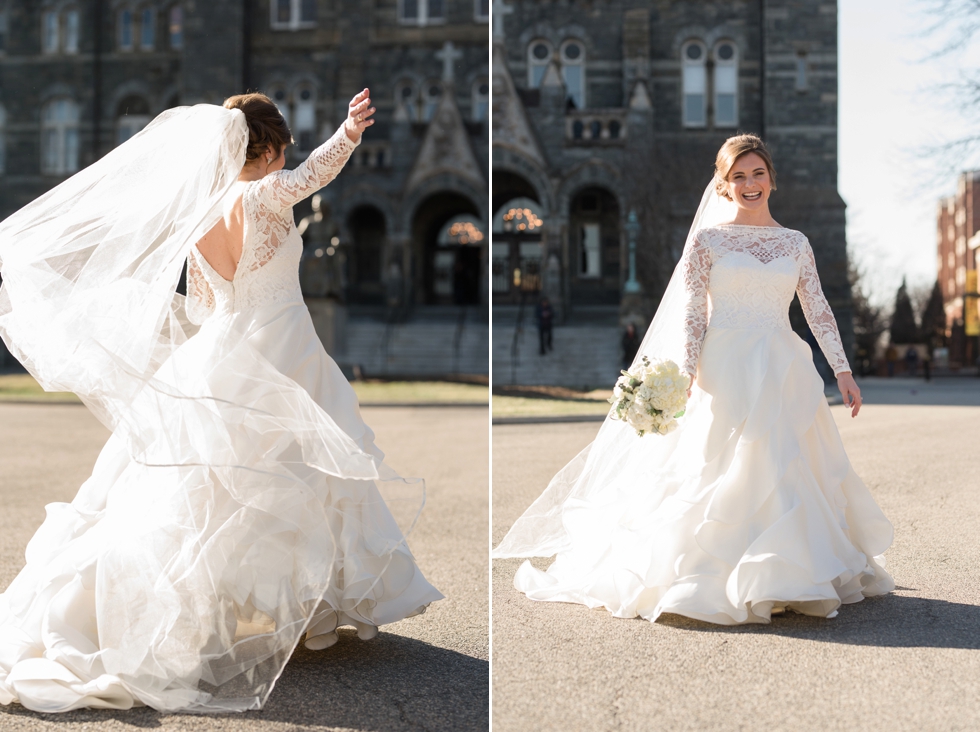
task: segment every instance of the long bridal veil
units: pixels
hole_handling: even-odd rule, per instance
[[[542,494],[515,523],[493,553],[494,558],[541,556],[548,557],[569,549],[566,521],[574,520],[576,505],[596,505],[600,493],[606,493],[611,501],[620,486],[627,485],[643,471],[643,465],[636,465],[633,449],[640,438],[626,423],[607,416],[593,442],[583,450],[554,477]],[[670,359],[679,364],[683,363],[686,338],[684,313],[687,302],[683,270],[698,231],[732,220],[736,212],[735,204],[716,194],[716,180],[713,176],[705,189],[688,234],[682,254],[669,281],[654,318],[647,330],[633,363],[646,357],[652,360]],[[658,453],[666,460],[677,440],[676,436],[656,438]],[[651,459],[648,450],[644,459],[652,465],[661,461]]]
[[[0,598],[0,679],[11,666],[9,684],[56,678],[77,706],[113,706],[111,689],[138,689],[138,701],[163,709],[234,710],[261,706],[331,582],[343,577],[342,611],[381,605],[405,588],[386,586],[386,568],[412,561],[402,535],[410,532],[424,501],[424,483],[400,478],[382,462],[380,453],[351,439],[302,387],[281,373],[235,329],[206,322],[200,329],[187,319],[184,297],[175,292],[189,249],[221,218],[223,205],[244,164],[248,133],[242,113],[207,104],[165,111],[138,135],[0,223],[0,334],[11,351],[46,390],[73,391],[114,434],[73,504],[51,504],[46,521],[27,549],[27,567]],[[37,657],[37,632],[58,661]],[[80,630],[89,612],[97,616],[97,635]],[[370,551],[349,549],[352,535]],[[392,531],[385,502],[402,531]]]

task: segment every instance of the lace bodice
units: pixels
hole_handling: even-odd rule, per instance
[[[344,166],[358,143],[351,142],[342,125],[333,136],[317,149],[296,170],[275,172],[246,185],[241,196],[245,223],[242,254],[232,281],[226,280],[210,266],[196,246],[192,246],[188,260],[187,291],[187,315],[192,322],[199,324],[215,313],[224,314],[243,311],[270,304],[303,300],[299,280],[299,264],[302,253],[302,239],[295,227],[292,206],[331,182]]]
[[[820,284],[812,250],[806,236],[792,229],[735,225],[728,224],[700,231],[682,257],[682,267],[687,298],[685,312],[686,339],[684,371],[695,374],[703,340],[708,327],[790,329],[788,310],[795,292],[799,297],[808,324],[835,374],[850,370],[834,316]]]

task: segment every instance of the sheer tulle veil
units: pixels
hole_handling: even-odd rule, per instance
[[[46,390],[75,391],[111,430],[122,420],[122,403],[130,401],[165,357],[191,333],[183,311],[183,298],[174,293],[188,249],[220,218],[222,201],[243,168],[248,133],[243,114],[209,104],[166,110],[137,135],[0,223],[0,269],[4,278],[0,294],[0,333],[11,351]]]
[[[633,430],[623,422],[607,417],[600,429],[595,441],[580,453],[553,478],[544,492],[515,523],[493,553],[496,558],[527,556],[551,556],[567,548],[567,535],[563,522],[569,520],[577,499],[587,499],[593,504],[600,493],[608,492],[611,499],[620,484],[634,468],[629,462],[629,453],[638,438]],[[683,363],[686,338],[684,313],[687,300],[684,281],[684,268],[697,232],[734,219],[736,205],[716,193],[717,178],[713,177],[705,189],[687,237],[681,257],[674,269],[654,318],[647,330],[633,364],[645,357],[654,360],[669,359],[679,364]],[[669,450],[676,438],[669,436],[660,440],[662,449]]]
[[[212,104],[166,110],[139,134],[0,223],[0,333],[8,347],[45,389],[73,391],[114,434],[73,504],[51,504],[15,590],[0,594],[0,643],[7,653],[36,653],[20,626],[31,622],[36,587],[46,588],[49,566],[63,569],[64,582],[98,592],[98,648],[85,656],[92,687],[119,678],[154,708],[229,711],[260,707],[338,573],[336,560],[344,562],[339,612],[378,607],[377,624],[394,622],[383,614],[406,588],[387,578],[412,578],[413,562],[405,541],[424,503],[424,482],[400,477],[384,463],[381,450],[351,438],[302,385],[281,373],[249,339],[249,317],[217,313],[197,327],[187,319],[184,297],[175,291],[190,248],[219,220],[244,164],[248,133],[243,113]],[[90,704],[85,694],[105,694],[80,683],[78,707]]]
[[[184,343],[199,330],[185,315],[185,298],[175,292],[188,251],[222,216],[223,204],[244,163],[249,133],[242,112],[203,104],[166,110],[131,139],[0,223],[0,334],[10,350],[47,391],[73,391],[114,434],[126,442],[135,461],[152,465],[186,464],[187,455],[175,455],[171,445],[140,425],[158,417],[181,431],[204,434],[221,424],[251,422],[263,433],[285,428],[304,446],[303,462],[333,476],[400,480],[375,455],[364,452],[297,387],[242,344],[229,340],[220,344],[225,362],[235,367],[236,391],[174,377]],[[410,529],[421,509],[421,493],[414,488],[407,497],[395,489],[391,508],[403,529]],[[203,465],[226,465],[235,451],[223,451],[214,440],[199,439],[196,460]],[[276,399],[284,390],[296,393],[296,407],[288,417],[263,408],[261,395]],[[324,451],[321,436],[342,449]],[[247,404],[236,395],[249,393]]]

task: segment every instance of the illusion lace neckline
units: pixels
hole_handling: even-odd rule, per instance
[[[789,230],[788,227],[780,226],[749,225],[745,224],[726,223],[716,225],[717,228],[728,227],[752,228],[782,230]]]

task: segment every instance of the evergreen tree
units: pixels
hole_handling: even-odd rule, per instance
[[[907,289],[905,278],[897,291],[894,310],[892,315],[890,327],[890,343],[895,344],[904,344],[917,343],[919,339],[918,328],[912,304]]]
[[[849,279],[851,287],[856,366],[858,374],[863,375],[874,372],[875,368],[874,360],[878,344],[883,334],[887,331],[888,323],[881,307],[873,305],[864,290],[864,279],[861,272],[852,261],[849,265]]]
[[[938,280],[934,286],[930,297],[921,315],[921,337],[931,348],[941,347],[945,344],[946,318],[941,288]]]

